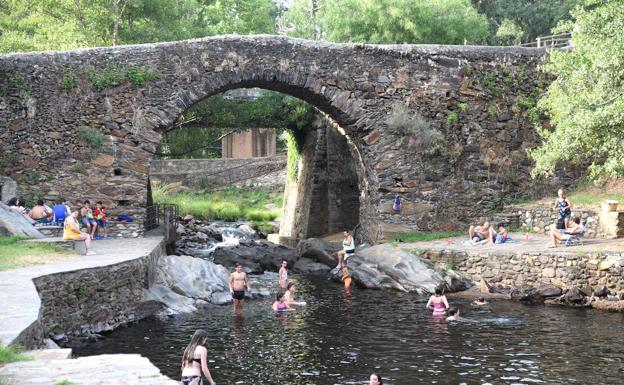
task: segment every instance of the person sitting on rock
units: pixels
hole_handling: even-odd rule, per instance
[[[580,223],[580,217],[576,216],[578,217],[574,217],[572,222],[567,229],[559,229],[553,228],[551,232],[551,243],[548,247],[557,247],[557,242],[564,241],[568,241],[571,237],[577,236],[581,234],[585,231],[585,227]]]
[[[351,231],[344,231],[343,236],[344,234],[344,238],[342,244],[343,250],[337,251],[338,259],[338,266],[336,267],[342,268],[347,261],[347,260],[355,251],[355,242],[352,235]]]
[[[66,218],[64,223],[63,240],[84,240],[87,252],[86,255],[95,255],[96,253],[92,251],[91,246],[91,238],[89,234],[80,231],[79,225],[77,219],[79,211],[75,210]]]
[[[272,309],[277,312],[290,311],[295,310],[289,306],[286,302],[284,298],[284,293],[280,292],[278,292],[276,296],[276,301],[272,304]]]
[[[490,225],[489,221],[485,221],[482,225],[471,225],[469,229],[469,237],[472,244],[482,244],[490,242],[493,242],[494,232]]]
[[[450,309],[449,310],[449,315],[446,320],[449,321],[458,321],[460,316],[459,309],[457,308],[452,308]]]
[[[42,224],[49,224],[52,219],[53,215],[53,211],[49,207],[45,205],[43,200],[39,199],[36,206],[33,207],[28,216],[37,222],[37,223]]]
[[[284,298],[286,302],[289,306],[305,306],[306,302],[302,301],[298,302],[299,301],[295,301],[294,295],[296,290],[296,287],[294,283],[290,282],[287,286],[287,290],[284,294]]]
[[[19,199],[15,197],[10,199],[7,203],[8,207],[26,216],[28,216],[28,211],[23,205],[23,204],[20,199]]]

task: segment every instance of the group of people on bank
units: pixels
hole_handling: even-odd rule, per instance
[[[549,247],[557,247],[558,242],[567,242],[576,237],[582,236],[586,230],[585,226],[581,222],[581,218],[577,216],[572,217],[572,206],[570,198],[565,195],[563,190],[559,189],[557,198],[555,202],[555,208],[557,211],[557,220],[550,232],[550,243]],[[480,225],[471,225],[468,232],[470,244],[475,245],[492,243],[497,244],[503,243],[509,240],[506,229],[502,223],[497,224],[494,229],[487,221]]]
[[[91,255],[95,254],[92,249],[92,240],[108,240],[108,220],[107,218],[108,210],[101,200],[97,202],[94,208],[91,207],[91,202],[86,200],[80,204],[82,208],[72,210],[69,205],[68,201],[62,198],[55,202],[50,207],[44,200],[39,199],[33,207],[29,209],[25,205],[24,200],[17,198],[11,198],[7,204],[10,208],[31,219],[35,222],[35,226],[63,226],[63,239],[84,241],[87,249],[87,255]],[[85,231],[81,231],[81,223],[84,227]]]

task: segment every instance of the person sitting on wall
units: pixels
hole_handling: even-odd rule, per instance
[[[10,199],[7,203],[8,207],[26,216],[28,216],[28,211],[23,205],[23,204],[20,199],[14,197]]]
[[[571,237],[577,236],[581,234],[585,231],[585,227],[580,223],[580,217],[574,217],[572,221],[567,229],[561,229],[553,228],[551,232],[551,243],[548,247],[557,247],[557,242],[564,241],[568,241]]]
[[[90,201],[85,200],[82,209],[81,207],[80,215],[82,219],[82,222],[85,226],[87,230],[87,233],[89,233],[92,240],[95,238],[95,234],[98,226],[92,210],[90,205]]]
[[[38,223],[43,224],[48,224],[52,219],[53,215],[53,211],[49,207],[45,205],[43,200],[39,199],[36,206],[33,207],[28,216]]]
[[[494,230],[491,227],[489,222],[485,221],[482,225],[471,225],[469,229],[469,234],[470,240],[472,244],[485,244],[490,242],[494,242],[496,234]]]
[[[79,211],[75,210],[66,218],[64,223],[63,240],[84,240],[87,251],[86,255],[95,255],[96,253],[92,251],[91,246],[91,238],[89,234],[80,231],[80,230],[77,218],[78,216],[78,212]]]

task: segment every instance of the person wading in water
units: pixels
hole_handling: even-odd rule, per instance
[[[249,281],[246,273],[242,271],[242,264],[236,264],[234,272],[230,274],[229,283],[230,292],[233,299],[234,311],[241,311],[243,307],[245,296],[245,290],[250,291]]]
[[[284,292],[288,289],[288,274],[287,261],[283,260],[278,274],[278,282],[280,290]]]
[[[182,363],[182,368],[181,385],[202,385],[201,376],[202,372],[211,385],[216,385],[207,366],[207,349],[203,346],[207,341],[208,335],[206,331],[200,329],[195,332],[190,341],[183,354]]]
[[[443,293],[443,289],[440,287],[436,287],[435,294],[431,296],[426,305],[427,308],[433,310],[433,316],[446,316],[446,311],[449,307],[448,301]]]

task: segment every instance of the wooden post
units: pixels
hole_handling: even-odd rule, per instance
[[[540,48],[541,46],[541,37],[537,37],[536,42],[537,40],[537,48]]]

